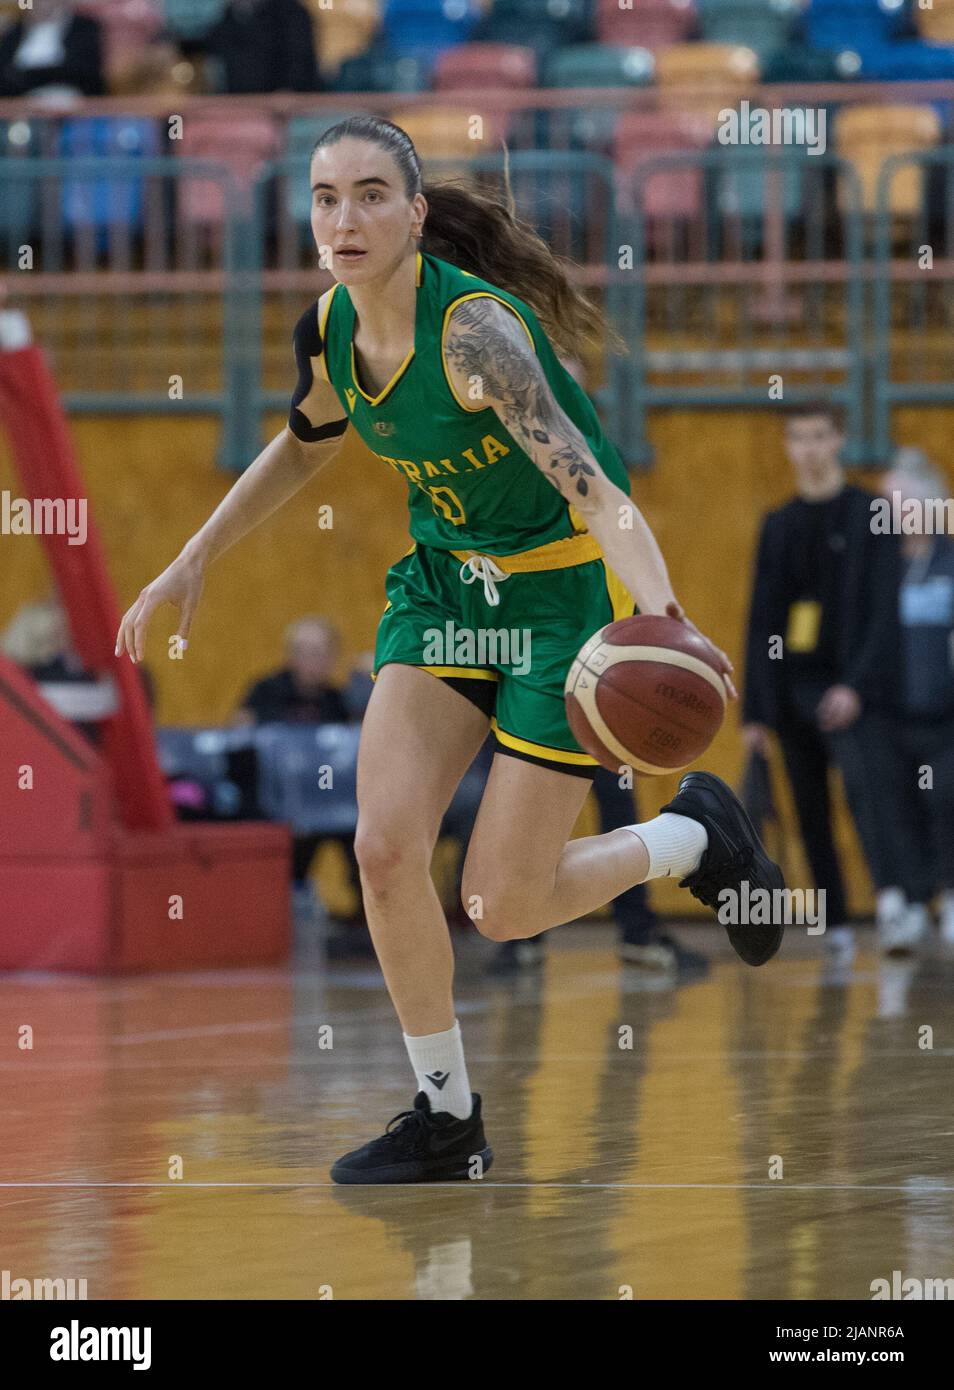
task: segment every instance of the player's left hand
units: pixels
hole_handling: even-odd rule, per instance
[[[680,604],[671,601],[666,608],[666,615],[684,623],[687,627],[698,635],[709,646],[717,660],[718,666],[723,678],[729,698],[733,700],[738,699],[738,693],[731,678],[734,671],[734,667],[726,654],[700,632],[696,626],[686,615]]]

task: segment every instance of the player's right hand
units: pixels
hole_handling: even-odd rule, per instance
[[[170,603],[179,610],[179,618],[175,636],[185,647],[193,618],[201,594],[204,581],[204,567],[196,561],[181,555],[141,591],[137,599],[123,617],[117,634],[115,652],[118,658],[124,649],[134,663],[143,661],[147,627],[154,611],[163,603]]]

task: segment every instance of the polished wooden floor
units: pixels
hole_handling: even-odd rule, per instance
[[[327,966],[303,949],[291,968],[108,981],[22,976],[0,978],[2,1141],[0,1148],[0,1266],[16,1278],[86,1278],[89,1298],[594,1299],[729,1298],[869,1298],[874,1278],[954,1276],[954,955],[930,947],[915,963],[878,962],[867,934],[849,972],[826,970],[820,947],[791,929],[780,959],[756,971],[735,960],[717,927],[685,929],[682,939],[712,954],[709,973],[675,989],[618,964],[609,927],[567,927],[552,933],[545,968],[535,977],[503,982],[487,977],[488,943],[458,938],[459,1006],[473,1086],[482,1092],[495,1165],[482,1182],[409,1188],[335,1188],[326,1177],[329,1161],[372,1135],[409,1103],[413,1087],[395,1020],[374,965]],[[33,1051],[17,1048],[21,1025],[34,1029]],[[178,1155],[183,1177],[169,1178]]]

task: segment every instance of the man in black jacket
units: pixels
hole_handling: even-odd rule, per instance
[[[748,630],[746,679],[742,713],[744,741],[749,749],[767,750],[770,729],[778,737],[791,785],[802,838],[817,888],[824,890],[828,946],[849,953],[852,947],[843,881],[833,839],[828,774],[833,764],[841,771],[850,808],[876,885],[880,886],[890,828],[879,811],[870,746],[870,711],[894,703],[900,637],[895,599],[899,556],[897,538],[873,533],[872,495],[847,483],[840,459],[843,437],[838,413],[825,404],[800,406],[785,413],[785,448],[795,473],[797,496],[765,518],[758,550]]]

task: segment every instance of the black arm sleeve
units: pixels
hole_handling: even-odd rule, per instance
[[[320,356],[324,350],[317,322],[317,305],[312,305],[301,317],[294,330],[294,351],[299,374],[298,382],[291,400],[288,427],[297,438],[308,443],[340,437],[346,430],[348,423],[347,417],[321,426],[313,426],[299,408],[310,392],[314,383],[311,359]]]

